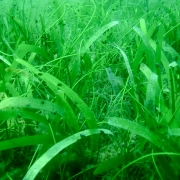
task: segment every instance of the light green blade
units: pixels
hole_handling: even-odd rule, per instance
[[[91,130],[85,130],[75,134],[63,140],[56,144],[52,147],[39,158],[31,167],[24,177],[23,180],[34,180],[37,175],[44,166],[54,157],[60,152],[67,147],[73,144],[82,138],[81,136],[90,136],[94,134],[100,134],[102,132],[106,134],[112,134],[109,130],[103,129],[93,129]]]

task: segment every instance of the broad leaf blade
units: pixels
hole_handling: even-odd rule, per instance
[[[31,167],[24,177],[23,180],[27,180],[31,179],[31,180],[35,179],[35,178],[42,168],[54,157],[60,152],[67,147],[73,144],[79,140],[80,138],[81,140],[81,135],[85,136],[89,136],[95,134],[99,134],[100,132],[104,132],[106,134],[112,134],[109,130],[101,129],[94,129],[90,130],[85,130],[75,134],[63,140],[56,144],[52,147],[37,160]]]

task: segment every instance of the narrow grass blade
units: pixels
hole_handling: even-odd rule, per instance
[[[19,30],[22,34],[27,42],[30,43],[30,40],[27,35],[27,31],[22,21],[16,18],[12,18],[12,25],[13,23],[17,25],[15,26],[17,26]]]
[[[54,42],[55,41],[58,51],[59,57],[61,57],[63,55],[64,51],[64,47],[62,43],[62,38],[55,29],[56,28],[52,28],[52,31],[51,31]]]
[[[71,82],[72,86],[73,86],[77,79],[78,74],[80,71],[81,64],[80,63],[80,58],[77,58],[73,59],[73,60],[71,68]]]
[[[52,0],[54,7],[57,10],[55,10],[57,17],[56,23],[57,21],[59,25],[58,25],[60,32],[58,35],[57,31],[53,28],[54,39],[57,45],[58,50],[60,58],[63,54],[64,50],[64,27],[63,16],[65,12],[65,4],[66,0],[61,1],[61,3],[59,6],[59,2],[56,0]]]
[[[94,134],[101,134],[99,133],[104,132],[106,134],[112,134],[109,130],[101,129],[93,129],[91,130],[85,130],[75,134],[61,141],[53,146],[46,152],[33,164],[24,177],[23,180],[27,180],[31,179],[31,180],[35,179],[35,178],[42,168],[54,157],[60,152],[64,149],[73,144],[82,138],[81,135],[86,136],[90,136]]]
[[[7,59],[0,55],[0,60],[2,61],[9,66],[11,66],[11,64]]]
[[[163,49],[164,49],[162,44],[161,55],[161,59],[160,60],[163,65],[163,67],[164,67],[167,78],[169,78],[170,77],[169,72],[169,62],[167,58],[162,50]],[[150,40],[151,47],[155,50],[154,51],[157,49],[157,45],[155,41],[151,39]],[[157,62],[158,64],[159,62],[159,58]]]
[[[44,144],[48,143],[53,144],[53,139],[51,135],[37,135],[33,136],[28,136],[16,138],[8,140],[7,140],[0,142],[0,151],[1,151],[14,148],[20,147],[33,145]]]
[[[139,97],[137,93],[136,92],[136,87],[133,73],[130,63],[127,56],[126,55],[123,50],[122,50],[117,46],[115,47],[119,50],[123,57],[126,67],[126,68],[128,72],[131,86],[130,92],[131,96],[132,96],[136,99],[134,100],[133,98],[133,107],[135,111],[135,115],[136,117],[139,113],[139,108],[136,102],[137,101],[139,101]]]
[[[157,92],[156,88],[157,82],[158,79],[156,74],[153,73],[150,78],[147,85],[146,94],[145,106],[149,111],[150,112],[154,115],[155,115],[156,104],[155,100]]]
[[[124,166],[120,169],[118,173],[116,173],[116,174],[113,178],[112,176],[112,180],[118,179],[115,177],[117,177],[119,173],[123,171],[125,169],[139,161],[149,157],[149,158],[153,156],[167,156],[165,155],[172,156],[180,156],[180,154],[179,153],[167,152],[161,152],[159,153],[160,152],[156,153],[147,154],[137,159],[136,159],[133,161]],[[174,179],[178,179],[175,177],[177,177],[174,172],[172,172],[172,176],[176,178],[172,178]]]
[[[145,44],[142,42],[141,41],[140,45],[137,44],[138,47],[137,50],[134,60],[133,65],[132,63],[132,68],[134,75],[135,77],[138,72],[138,68],[141,63],[141,62],[143,58],[143,54],[146,48]],[[141,21],[142,25],[141,24],[141,29],[145,29],[143,30],[146,35],[147,33],[147,37],[150,38],[154,32],[157,27],[157,23],[154,23],[150,28],[146,34],[145,32],[147,31],[145,27],[143,27],[142,26],[144,26],[143,23],[145,23],[143,19],[142,23]]]
[[[101,174],[120,165],[129,163],[130,162],[134,160],[134,156],[133,153],[126,153],[128,154],[124,154],[111,159],[101,164],[97,167],[93,173],[95,175]]]
[[[7,120],[12,118],[16,118],[21,117],[25,119],[34,120],[37,122],[44,123],[42,124],[48,125],[48,122],[46,117],[33,112],[23,110],[17,111],[19,110],[2,110],[4,111],[0,111],[0,123]]]
[[[91,45],[106,31],[112,27],[118,24],[118,21],[114,21],[112,22],[108,24],[107,24],[101,28],[87,41],[83,47],[82,45],[81,52],[82,54],[86,53],[86,52]]]
[[[162,51],[162,45],[163,39],[164,29],[163,25],[160,25],[158,33],[157,41],[156,52],[156,64],[157,62],[156,66],[158,77],[158,81],[161,88],[162,88],[162,84],[161,71],[160,65],[161,61]]]
[[[161,58],[160,60],[162,64],[165,72],[163,72],[165,73],[161,76],[158,76],[159,79],[161,77],[161,80],[159,80],[160,82],[160,87],[162,82],[163,94],[164,92],[167,96],[172,97],[171,91],[170,91],[172,83],[171,82],[171,78],[169,62],[166,56],[162,50],[161,51]],[[164,118],[167,119],[167,123],[169,118],[169,113],[168,113],[167,113],[167,108],[165,106],[169,107],[171,102],[172,102],[171,98],[170,97],[167,101],[166,99],[166,104],[164,100],[163,105],[161,102],[161,106],[165,107],[164,108],[164,110],[162,110],[163,115],[164,113]],[[151,38],[150,42],[151,46],[155,51],[157,48],[157,44],[156,46],[155,40],[154,42]],[[159,75],[158,72],[161,74],[162,73],[160,68],[160,64],[155,65],[157,66],[157,74]],[[165,47],[164,48],[162,44],[162,47],[163,51]],[[172,111],[171,113],[170,117],[172,115]],[[158,63],[159,61],[159,60],[157,61]],[[167,118],[167,114],[168,114],[168,116]],[[167,83],[164,83],[165,82]]]
[[[180,151],[179,146],[178,148],[177,144],[172,141],[168,140],[166,137],[159,134],[157,134],[150,130],[137,123],[130,121],[131,120],[115,117],[110,117],[112,118],[108,118],[108,124],[114,126],[118,128],[121,128],[129,131],[134,134],[136,134],[144,138],[148,141],[152,143],[164,152],[171,152],[176,153]],[[180,163],[179,158],[175,158],[172,156],[169,157],[176,163],[176,164],[179,169],[180,169]]]
[[[163,180],[163,179],[157,165],[155,160],[154,157],[155,156],[152,155],[152,158],[153,163],[158,175],[159,175],[160,179]],[[152,152],[153,155],[153,153],[153,149]]]
[[[124,59],[125,64],[129,75],[132,86],[134,86],[135,85],[134,78],[131,66],[130,65],[129,61],[126,55],[123,50],[122,50],[118,47],[116,47],[120,52],[122,55]]]
[[[177,152],[177,151],[171,143],[171,142],[166,139],[167,138],[162,137],[158,134],[157,134],[150,130],[137,123],[130,121],[131,120],[115,117],[110,117],[112,118],[108,118],[108,124],[114,126],[118,128],[126,129],[127,130],[134,134],[136,134],[144,138],[150,142],[152,143],[163,151],[173,152]]]
[[[155,54],[149,42],[149,40],[147,36],[147,35],[144,34],[138,27],[134,26],[133,28],[136,32],[141,38],[143,42],[146,47],[145,54],[146,52],[147,63],[150,69],[154,72],[156,72],[155,59]]]
[[[137,50],[134,60],[133,64],[132,65],[132,69],[135,76],[136,77],[137,72],[138,74],[138,69],[140,64],[142,60],[143,52],[144,54],[145,45],[142,43],[141,43]]]
[[[146,36],[147,32],[147,31],[145,19],[141,18],[143,19],[140,19],[140,26],[142,31]]]
[[[168,122],[171,128],[172,127],[176,128],[179,127],[179,123],[180,111],[180,97],[178,97],[176,101],[176,110],[168,120]],[[175,124],[175,127],[174,126]]]
[[[176,92],[176,87],[175,78],[173,72],[173,67],[170,67],[169,71],[170,69],[170,83],[171,89],[170,87],[171,91],[171,104],[172,114],[174,114],[176,107],[175,103],[176,99],[176,95],[174,94],[176,94],[175,90]]]
[[[145,107],[146,105],[147,110],[153,110],[154,118],[155,119],[156,119],[155,115],[155,111],[156,107],[158,107],[160,112],[161,112],[163,117],[164,117],[164,121],[167,122],[167,119],[171,117],[171,114],[170,116],[169,111],[165,104],[164,99],[164,98],[161,94],[161,92],[158,80],[158,76],[149,69],[145,64],[141,63],[140,68],[141,72],[144,74],[147,79],[146,96]],[[152,106],[150,105],[151,103],[152,105]],[[150,121],[152,121],[151,119]]]

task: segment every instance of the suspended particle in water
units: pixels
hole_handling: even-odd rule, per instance
[[[27,104],[26,107],[29,108],[30,108],[30,104]]]
[[[62,83],[58,83],[57,86],[60,87],[62,86]]]
[[[105,134],[103,130],[100,130],[100,134]]]
[[[41,101],[41,104],[45,104],[45,102],[43,101]]]
[[[81,139],[82,138],[87,137],[83,134],[80,134]]]
[[[18,113],[17,118],[21,118],[22,117],[20,113],[19,115]]]
[[[37,74],[40,76],[42,76],[44,74],[40,72],[40,73]]]

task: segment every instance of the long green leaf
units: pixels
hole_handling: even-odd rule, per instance
[[[107,24],[99,29],[90,39],[86,42],[84,46],[82,46],[81,51],[82,54],[84,54],[87,50],[100,36],[106,31],[112,27],[118,24],[118,21],[114,21],[112,22]]]
[[[133,161],[134,157],[132,152],[130,153],[128,153],[124,155],[125,154],[121,155],[120,155],[105,162],[104,162],[97,167],[93,173],[95,175],[101,174],[120,165],[129,163],[129,162]]]
[[[29,119],[34,120],[38,122],[40,122],[46,125],[48,125],[48,122],[46,117],[33,112],[23,110],[17,111],[19,110],[2,110],[4,111],[0,111],[0,124],[1,122],[2,121],[7,120],[13,118],[18,118],[19,116],[25,119]]]
[[[137,123],[130,121],[131,120],[116,117],[112,117],[108,119],[108,124],[116,127],[125,129],[129,131],[134,134],[136,134],[144,138],[150,142],[152,143],[163,151],[173,152],[177,152],[178,150],[173,145],[173,144],[164,137],[160,136],[160,135],[155,133],[147,128],[143,127],[145,126],[140,125]]]
[[[44,144],[48,143],[53,144],[53,139],[51,135],[37,135],[33,136],[28,136],[16,138],[8,140],[7,140],[0,142],[0,151],[1,151],[14,148],[26,146],[33,145]]]
[[[153,72],[156,72],[155,61],[155,54],[151,46],[150,45],[149,38],[141,31],[142,30],[137,27],[135,25],[133,28],[136,32],[141,38],[143,42],[146,47],[145,53],[146,52],[147,61],[148,65]]]
[[[0,60],[2,61],[9,66],[11,66],[11,63],[4,57],[0,55]]]
[[[135,85],[134,78],[131,66],[130,65],[128,58],[124,52],[124,51],[117,47],[121,53],[124,59],[125,64],[129,75],[132,86],[134,86]]]
[[[89,130],[85,130],[75,134],[63,140],[56,144],[52,147],[46,152],[33,164],[24,177],[23,180],[34,180],[37,175],[44,166],[54,157],[60,152],[67,147],[73,144],[79,140],[80,140],[82,135],[85,136],[90,136],[94,134],[98,134],[102,132],[104,132],[106,134],[112,134],[109,130],[103,129],[93,129]]]
[[[23,97],[10,97],[12,98],[7,98],[1,102],[0,103],[0,110],[3,109],[10,107],[16,107],[25,108],[29,108],[43,110],[49,111],[54,113],[54,112],[62,116],[63,118],[64,114],[64,109],[56,104],[48,101],[46,100],[37,99],[33,98]]]

